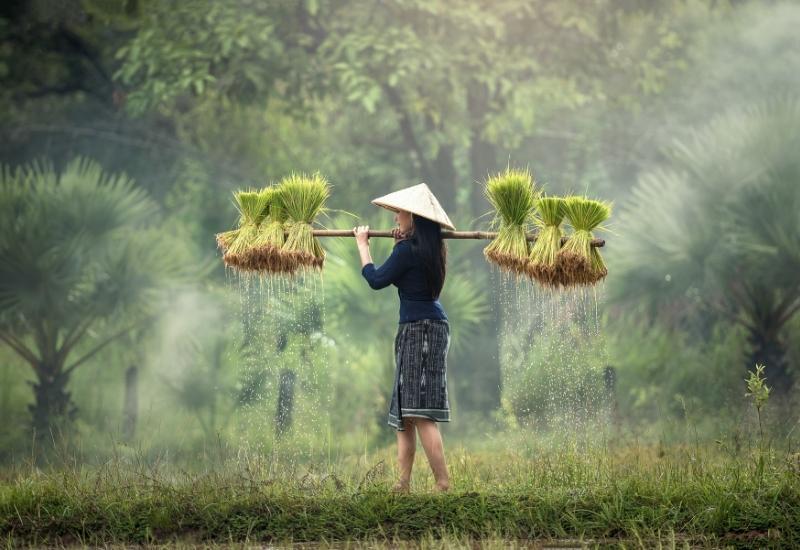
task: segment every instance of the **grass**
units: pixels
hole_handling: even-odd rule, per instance
[[[484,189],[485,195],[496,211],[492,224],[497,230],[498,234],[484,250],[484,254],[487,260],[504,270],[517,274],[525,273],[528,261],[529,249],[526,234],[533,221],[534,209],[538,192],[529,171],[508,168],[503,172],[489,178]]]
[[[612,450],[569,445],[556,449],[535,449],[521,443],[501,452],[467,452],[463,447],[447,450],[453,490],[448,494],[431,493],[432,480],[421,448],[417,454],[411,495],[395,495],[387,490],[393,480],[393,449],[346,459],[337,464],[301,465],[295,462],[277,471],[266,457],[244,457],[213,470],[186,471],[179,468],[112,461],[104,466],[47,471],[22,469],[5,473],[0,486],[0,533],[9,544],[148,544],[179,540],[214,542],[263,541],[272,543],[314,541],[486,541],[577,540],[650,546],[651,541],[670,540],[749,547],[776,545],[785,547],[800,544],[800,470],[790,455],[772,455],[760,472],[751,456],[728,456],[716,448],[635,446]]]
[[[285,273],[291,271],[291,266],[285,259],[282,250],[285,240],[284,234],[286,223],[286,213],[283,203],[283,193],[280,185],[267,188],[271,194],[269,202],[267,215],[261,223],[252,243],[252,251],[259,271],[269,273]]]

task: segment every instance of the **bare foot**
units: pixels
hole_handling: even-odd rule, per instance
[[[392,492],[399,493],[410,493],[410,482],[405,480],[399,480],[392,488]]]
[[[439,481],[441,482],[437,482],[434,488],[434,492],[440,493],[447,492],[448,492],[450,487],[449,485],[449,481]]]

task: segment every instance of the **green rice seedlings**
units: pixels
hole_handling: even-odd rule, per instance
[[[281,248],[284,242],[284,223],[286,218],[280,199],[280,188],[276,186],[271,186],[260,190],[265,197],[266,204],[263,218],[258,226],[258,230],[254,237],[249,250],[250,264],[255,270],[270,273],[282,272]]]
[[[248,190],[234,192],[235,201],[240,214],[240,226],[235,237],[228,247],[223,259],[225,264],[243,271],[253,271],[257,269],[251,249],[258,232],[258,227],[263,219],[268,208],[268,202],[271,195],[260,191]]]
[[[607,268],[598,250],[590,245],[593,239],[592,231],[598,228],[600,224],[609,218],[611,213],[611,203],[599,201],[577,196],[572,196],[564,199],[564,212],[574,230],[558,254],[558,262],[562,278],[562,282],[565,286],[580,285],[593,285],[607,276]]]
[[[269,209],[269,217],[262,223],[260,232],[262,245],[262,266],[267,272],[276,273],[291,272],[291,265],[284,260],[283,246],[285,242],[285,236],[287,216],[282,200],[281,188],[276,185]]]
[[[239,228],[227,231],[215,235],[218,248],[224,255],[238,234]]]
[[[529,171],[508,168],[504,172],[489,178],[484,189],[486,196],[495,209],[495,217],[492,223],[493,227],[498,227],[498,234],[484,250],[484,256],[502,270],[520,274],[525,273],[529,255],[529,247],[526,234],[533,216],[538,192]]]
[[[532,246],[527,265],[527,273],[530,277],[546,287],[559,288],[561,278],[557,256],[560,248],[563,232],[560,226],[565,216],[564,205],[564,199],[559,197],[540,197],[535,205],[539,216],[536,223],[539,228],[536,240]]]
[[[310,176],[303,174],[293,174],[284,178],[279,185],[281,201],[287,217],[286,225],[287,235],[281,251],[282,271],[291,273],[299,269],[321,269],[324,263],[325,252],[319,241],[312,233],[312,223],[317,215],[325,210],[324,205],[330,194],[330,184],[321,174],[315,173]]]

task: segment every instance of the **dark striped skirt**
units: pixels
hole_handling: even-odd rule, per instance
[[[423,319],[399,324],[394,344],[395,360],[395,375],[388,416],[388,424],[403,432],[403,417],[419,417],[441,422],[450,422],[450,414],[446,374],[446,362],[450,341],[449,324],[447,320]]]

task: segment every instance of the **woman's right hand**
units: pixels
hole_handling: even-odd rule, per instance
[[[368,238],[369,240],[369,226],[367,225],[365,226],[358,226],[353,229],[354,234],[356,238],[357,245],[360,247],[369,245]]]

